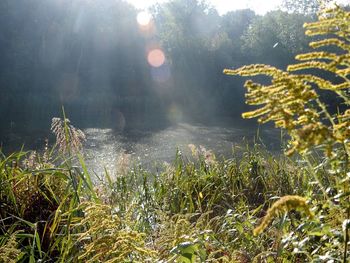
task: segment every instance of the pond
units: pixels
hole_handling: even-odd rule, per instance
[[[121,133],[116,132],[111,129],[90,128],[84,129],[87,139],[84,148],[85,159],[89,170],[98,174],[103,173],[105,167],[111,174],[115,173],[123,158],[127,158],[127,162],[131,164],[142,164],[143,167],[154,169],[161,167],[165,162],[170,163],[175,159],[177,149],[186,157],[190,157],[192,155],[188,144],[205,147],[207,150],[211,150],[218,158],[227,158],[232,156],[232,150],[233,146],[246,147],[247,143],[252,143],[257,136],[258,131],[258,127],[251,127],[235,125],[211,125],[179,123],[162,130],[156,131],[131,130],[127,132]],[[276,129],[269,127],[259,127],[259,137],[269,150],[277,153],[280,149],[280,132]]]
[[[218,159],[231,158],[233,146],[237,146],[243,149],[249,144],[251,145],[258,136],[259,138],[258,142],[264,144],[268,150],[274,153],[280,153],[280,131],[268,125],[258,126],[253,122],[238,120],[217,120],[213,123],[191,123],[181,122],[159,128],[144,127],[140,126],[121,131],[117,129],[105,128],[86,128],[82,129],[86,136],[86,140],[84,144],[83,153],[88,170],[94,174],[100,175],[104,173],[105,167],[110,174],[115,174],[121,161],[126,158],[129,165],[141,164],[143,168],[149,169],[153,171],[163,166],[165,162],[170,164],[175,158],[178,149],[186,159],[191,157],[190,144],[212,151]],[[54,144],[54,137],[50,132],[49,128],[36,130],[26,127],[9,132],[2,133],[0,139],[2,146],[2,151],[8,154],[14,151],[19,151],[23,145],[23,150],[43,150],[45,143],[45,138],[49,138],[49,145]]]

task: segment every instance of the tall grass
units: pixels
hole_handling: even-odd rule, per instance
[[[314,252],[333,252],[332,257],[339,257],[338,249],[341,244],[329,246],[329,242],[341,239],[341,229],[334,228],[337,220],[333,214],[339,212],[331,205],[325,210],[321,189],[312,183],[312,176],[304,163],[288,157],[271,155],[257,144],[240,153],[224,160],[217,160],[213,154],[193,145],[194,158],[187,158],[178,153],[173,163],[166,165],[156,173],[151,173],[138,166],[131,166],[114,178],[106,172],[104,180],[96,180],[94,186],[81,157],[81,168],[70,166],[66,159],[76,156],[63,156],[58,150],[39,154],[20,152],[7,156],[1,156],[0,169],[1,182],[0,197],[1,203],[0,254],[4,262],[35,262],[39,260],[46,262],[246,262],[282,261],[287,262],[306,261]],[[293,212],[286,217],[273,219],[263,234],[253,237],[253,231],[265,214],[265,210],[277,199],[285,195],[299,195],[304,193],[314,197],[320,196],[310,202],[317,219],[308,221]],[[330,176],[325,170],[319,169],[319,176],[324,179]],[[331,187],[333,182],[325,180],[325,187]],[[10,253],[1,253],[1,251],[13,251]],[[327,233],[326,241],[322,236]]]

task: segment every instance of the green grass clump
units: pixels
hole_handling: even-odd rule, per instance
[[[178,153],[173,163],[166,165],[156,173],[149,172],[136,165],[130,167],[113,179],[107,172],[103,180],[96,179],[93,185],[83,162],[80,169],[72,165],[74,158],[78,159],[79,153],[69,156],[55,150],[38,154],[20,152],[7,156],[1,156],[0,167],[1,184],[0,193],[1,205],[0,252],[11,245],[13,252],[10,256],[14,262],[35,262],[39,260],[46,262],[162,262],[253,262],[290,260],[288,262],[304,261],[329,252],[333,258],[340,258],[343,234],[337,223],[346,216],[338,210],[334,201],[325,204],[322,189],[313,182],[313,176],[303,162],[288,157],[270,155],[262,146],[256,145],[252,148],[235,149],[231,158],[220,160],[196,147],[197,153],[192,159]],[[252,232],[260,223],[268,206],[283,195],[301,195],[314,196],[309,204],[315,214],[314,219],[307,220],[294,210],[280,218],[272,218],[264,233],[255,237]],[[326,169],[318,169],[319,178],[331,178]],[[324,180],[325,186],[332,187],[333,180]],[[339,198],[330,191],[334,198]]]

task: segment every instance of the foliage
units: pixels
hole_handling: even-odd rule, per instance
[[[225,74],[238,74],[243,76],[266,75],[272,78],[272,84],[267,86],[247,81],[246,86],[248,90],[247,103],[253,105],[265,105],[260,108],[242,115],[246,118],[259,117],[260,122],[274,121],[277,127],[286,129],[292,137],[290,154],[295,151],[304,152],[311,147],[326,143],[331,148],[338,143],[347,147],[348,130],[349,124],[349,111],[347,110],[332,117],[327,110],[327,106],[320,101],[315,86],[320,89],[332,91],[341,97],[346,106],[350,105],[347,93],[349,82],[348,61],[350,47],[346,40],[349,37],[346,30],[349,13],[339,9],[326,10],[318,22],[310,23],[305,25],[307,35],[323,35],[329,33],[335,34],[338,38],[325,39],[310,43],[311,47],[316,48],[333,45],[341,49],[341,53],[319,52],[312,52],[296,56],[297,60],[307,61],[288,66],[288,72],[300,71],[311,69],[317,69],[330,72],[336,75],[344,81],[335,84],[315,74],[293,74],[265,65],[253,65],[234,70],[225,70]],[[325,119],[328,123],[323,123]]]
[[[267,13],[265,16],[255,18],[241,37],[242,41],[242,52],[249,53],[254,56],[254,61],[258,62],[262,61],[266,63],[272,63],[280,66],[284,66],[292,61],[292,56],[305,50],[307,46],[307,40],[302,29],[302,24],[312,19],[304,14],[291,14],[278,10]],[[266,54],[273,54],[269,59]]]
[[[2,241],[0,247],[0,258],[1,262],[16,263],[19,258],[22,250],[18,249],[18,243],[16,240],[16,233],[12,233],[8,238],[3,237],[1,241]]]
[[[287,158],[277,159],[257,146],[241,150],[237,149],[231,159],[219,161],[209,150],[191,145],[194,160],[190,161],[179,153],[172,164],[168,164],[158,173],[150,173],[137,166],[126,169],[115,178],[110,177],[107,172],[103,181],[95,180],[95,186],[91,187],[88,173],[79,171],[76,167],[71,166],[71,161],[61,161],[74,156],[61,155],[60,151],[54,151],[45,158],[40,154],[21,153],[2,159],[1,181],[6,183],[2,185],[0,193],[2,206],[0,219],[2,226],[0,235],[3,240],[7,240],[9,236],[15,235],[17,244],[13,246],[21,255],[21,262],[37,260],[67,262],[87,261],[134,262],[216,262],[246,261],[269,249],[266,236],[255,238],[251,234],[258,215],[272,197],[291,194],[296,195],[301,194],[308,179],[303,168]],[[261,205],[260,209],[252,209],[257,205]],[[51,154],[59,154],[55,159]],[[53,164],[63,162],[63,166]],[[267,184],[272,187],[267,191]]]
[[[30,153],[18,152],[7,156],[1,155],[0,162],[0,179],[1,183],[0,194],[0,201],[1,205],[0,216],[1,227],[0,234],[4,240],[9,236],[16,241],[21,252],[17,262],[34,262],[38,260],[48,261],[65,260],[70,246],[71,238],[70,225],[81,213],[79,206],[81,198],[92,199],[95,195],[91,191],[91,180],[81,172],[71,165],[71,161],[66,160],[69,156],[54,155],[54,150],[50,151],[46,145],[44,152],[39,154],[35,152]]]
[[[312,218],[313,216],[307,204],[305,199],[299,196],[284,196],[274,203],[271,208],[269,208],[266,215],[261,223],[258,227],[254,229],[254,235],[257,235],[264,231],[268,225],[273,219],[276,215],[282,214],[286,212],[288,212],[292,210],[301,210],[305,212],[305,214]]]
[[[322,193],[325,200],[317,204],[322,208],[317,210],[319,214],[337,214],[337,218],[324,223],[323,230],[318,232],[321,215],[318,220],[312,222],[307,228],[311,232],[305,241],[309,241],[316,232],[318,236],[326,235],[325,239],[315,251],[301,251],[311,260],[338,260],[342,257],[344,263],[348,260],[349,229],[340,225],[347,225],[350,216],[349,197],[348,188],[349,184],[350,126],[349,67],[350,44],[349,39],[350,13],[339,7],[321,10],[318,21],[305,24],[306,35],[313,36],[332,35],[328,38],[320,39],[309,44],[313,49],[326,48],[326,50],[297,55],[296,58],[300,63],[288,66],[287,71],[283,71],[271,66],[258,64],[243,67],[236,70],[225,70],[225,74],[247,76],[265,75],[272,78],[271,85],[264,85],[248,80],[245,85],[248,91],[246,96],[248,105],[263,105],[253,111],[242,114],[244,118],[251,118],[258,117],[259,122],[263,123],[274,120],[276,127],[286,129],[291,138],[287,154],[299,153],[303,155],[309,166],[310,171]],[[271,207],[259,227],[254,230],[258,234],[264,230],[279,206],[287,201],[291,197],[283,197]],[[336,113],[322,99],[319,94],[321,90],[327,90],[340,99]],[[323,178],[320,178],[320,169],[327,169],[333,173],[328,179],[331,183],[328,189],[325,185]],[[295,196],[298,200],[298,206],[302,205],[307,214],[311,216],[304,199]],[[336,83],[330,81],[325,78],[325,73],[334,75],[338,79]],[[310,160],[312,153],[316,154],[323,149],[323,159],[317,158]],[[323,247],[328,245],[331,239],[336,243],[325,251]],[[330,189],[339,195],[333,198]],[[314,193],[313,198],[321,194]],[[336,46],[335,50],[329,48]],[[321,165],[316,163],[322,161]]]
[[[75,227],[87,230],[86,231],[78,234],[77,242],[80,242],[83,246],[83,252],[81,252],[78,258],[84,262],[94,262],[98,261],[103,262],[152,262],[155,256],[155,252],[145,246],[144,241],[145,235],[136,231],[129,230],[127,225],[128,221],[120,219],[113,211],[112,207],[105,205],[91,202],[82,204],[84,217],[81,221],[77,223]]]
[[[283,0],[282,2],[282,6],[286,11],[303,14],[309,14],[316,15],[318,11],[320,11],[322,5],[321,3],[326,4],[324,3],[331,2],[330,0],[321,0],[323,1],[317,0],[299,0],[295,1],[289,0]]]

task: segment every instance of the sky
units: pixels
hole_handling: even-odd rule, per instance
[[[269,11],[277,8],[281,4],[282,0],[208,0],[208,2],[212,4],[218,11],[221,15],[233,10],[249,8],[254,10],[257,14],[264,14]],[[126,0],[131,3],[136,7],[140,9],[145,9],[150,6],[156,3],[166,2],[168,0]],[[343,3],[350,4],[350,0],[337,0],[337,2]]]
[[[281,2],[281,0],[259,0],[261,1],[255,0],[208,0],[208,2],[212,4],[218,11],[220,14],[224,14],[229,11],[237,9],[241,9],[248,8],[253,9],[256,13],[263,14],[270,10],[275,9]],[[145,9],[150,6],[156,3],[166,2],[168,0],[126,0],[131,3],[136,7],[140,9]]]

